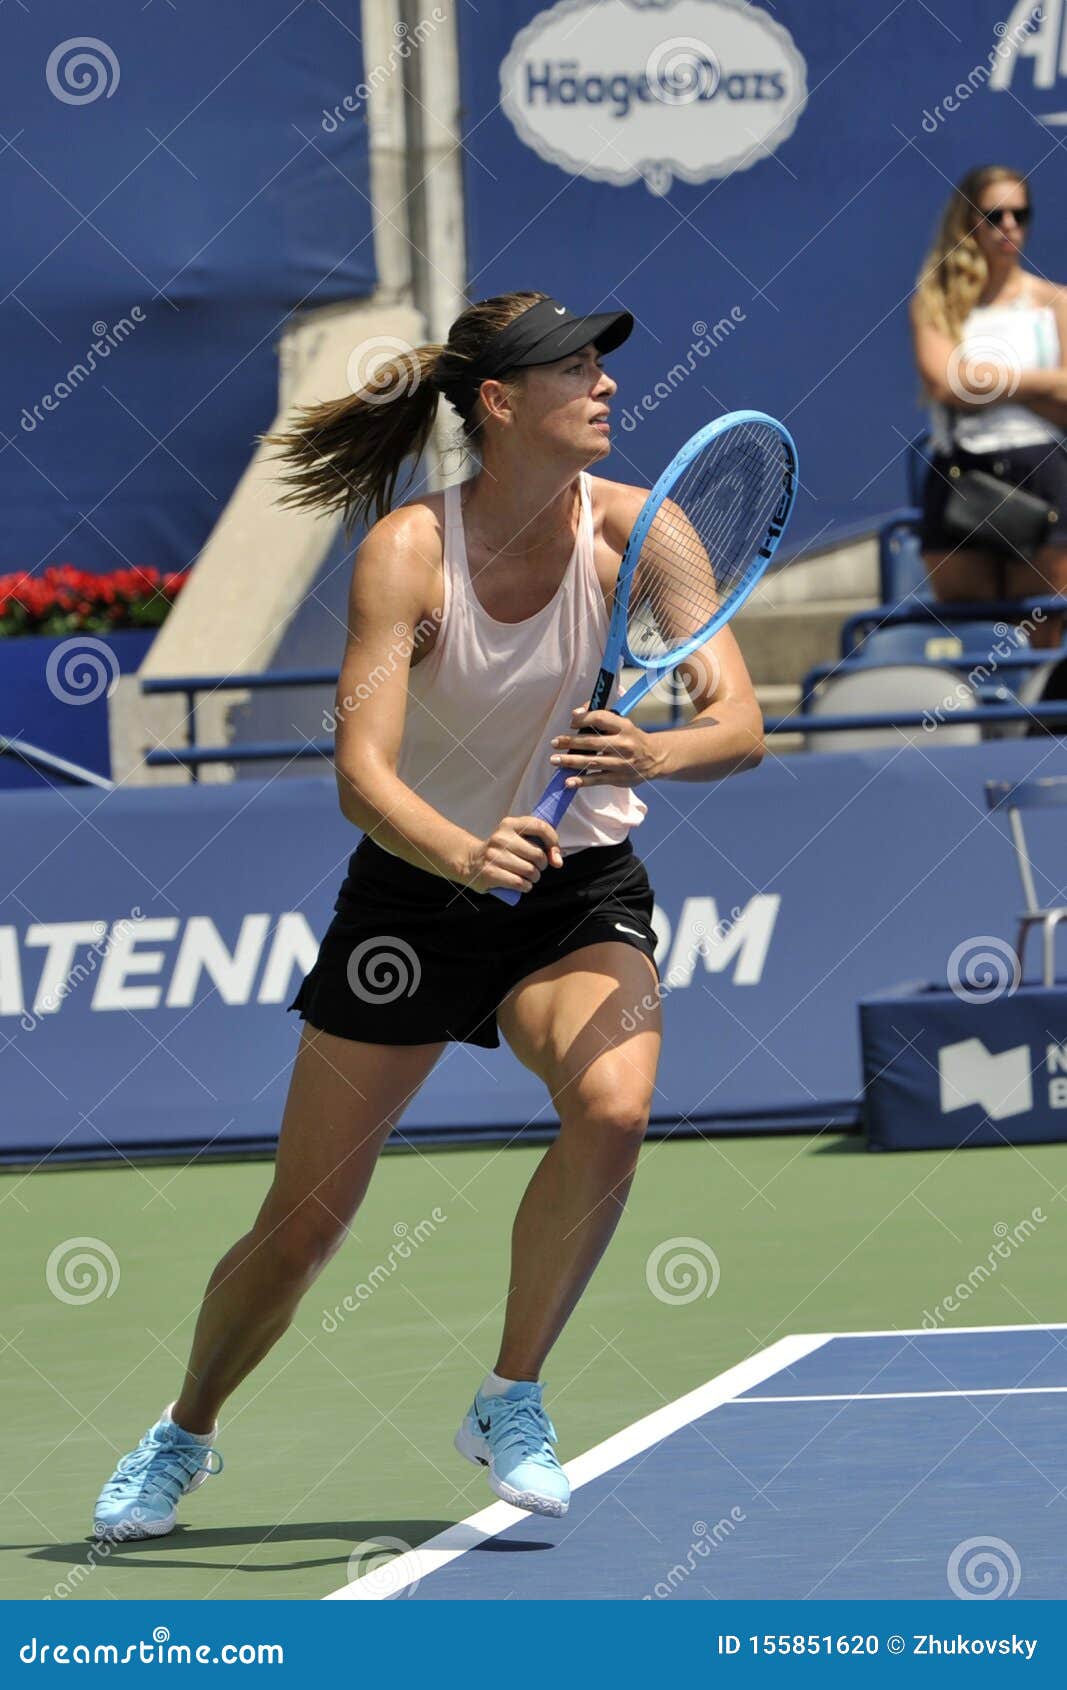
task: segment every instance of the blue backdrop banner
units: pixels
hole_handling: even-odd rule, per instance
[[[268,784],[6,796],[0,849],[0,1050],[0,1146],[6,1155],[270,1144],[276,1131],[300,1024],[284,1010],[315,953],[356,835],[339,815],[330,778]],[[651,792],[648,817],[634,838],[656,888],[666,1041],[653,1111],[661,1126],[732,1128],[858,1119],[861,1078],[856,1003],[904,977],[938,981],[967,968],[968,946],[1012,931],[1019,896],[1012,847],[1001,820],[983,809],[983,780],[1067,773],[1067,745],[1045,739],[900,754],[842,754],[778,761],[720,786],[673,785]],[[537,1082],[509,1054],[451,1046],[402,1123],[410,1140],[548,1132],[556,1120]],[[1043,893],[1062,899],[1063,854],[1056,811],[1035,817],[1029,833]],[[628,1006],[635,1027],[651,1005]]]
[[[276,411],[278,335],[292,309],[367,294],[375,283],[358,3],[294,7],[289,0],[188,0],[181,6],[120,7],[53,0],[45,7],[7,9],[1,22],[0,85],[6,139],[0,171],[6,193],[0,319],[6,395],[0,479],[6,533],[0,572],[68,561],[91,571],[147,563],[168,571],[191,564]]]
[[[879,515],[906,502],[903,454],[922,423],[907,325],[907,299],[950,186],[972,166],[996,160],[1031,173],[1036,216],[1028,262],[1057,281],[1067,280],[1067,227],[1057,213],[1067,175],[1060,128],[1067,119],[1063,0],[957,0],[951,9],[867,0],[755,0],[514,0],[493,8],[460,8],[472,297],[518,288],[541,288],[583,311],[623,303],[638,316],[637,333],[609,365],[621,381],[610,473],[630,482],[650,479],[699,423],[724,410],[754,406],[785,419],[798,439],[804,484],[789,538],[792,548],[875,526]]]

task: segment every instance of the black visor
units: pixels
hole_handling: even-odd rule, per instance
[[[592,343],[600,353],[608,353],[624,343],[633,330],[634,318],[630,312],[622,311],[576,316],[553,298],[534,305],[496,334],[478,358],[442,389],[448,399],[462,411],[465,401],[471,401],[483,381],[502,375],[509,370],[553,363]]]

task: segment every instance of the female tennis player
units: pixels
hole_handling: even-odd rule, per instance
[[[953,191],[942,217],[937,238],[924,263],[912,303],[912,325],[918,370],[931,401],[930,436],[932,455],[924,486],[922,534],[925,562],[936,598],[943,602],[1016,598],[1067,590],[1067,290],[1025,269],[1020,261],[1033,211],[1027,179],[1007,166],[986,166],[971,171]],[[1033,558],[1005,545],[978,544],[946,526],[945,513],[957,472],[978,469],[1039,496],[1057,513]],[[1058,643],[1058,621],[1033,629],[1032,644]]]
[[[169,1533],[181,1498],[222,1465],[214,1445],[221,1406],[282,1335],[308,1287],[344,1241],[384,1142],[450,1040],[495,1048],[501,1036],[544,1085],[561,1123],[517,1210],[501,1348],[454,1440],[459,1453],[485,1467],[496,1495],[539,1514],[562,1515],[570,1496],[542,1399],[541,1368],[613,1234],[628,1192],[650,1109],[660,1042],[656,996],[652,889],[628,836],[646,812],[637,789],[651,780],[709,780],[757,765],[762,753],[762,717],[731,631],[716,633],[693,668],[696,714],[686,727],[652,734],[608,711],[583,712],[599,669],[615,575],[644,493],[585,473],[607,455],[614,383],[600,361],[632,332],[629,312],[578,316],[539,292],[507,294],[469,307],[453,324],[446,345],[423,346],[386,366],[370,390],[307,409],[279,440],[291,503],[376,521],[355,555],[348,640],[337,692],[336,768],[342,812],[362,832],[316,962],[293,1003],[305,1023],[282,1124],[274,1182],[252,1226],[211,1274],[181,1391],[104,1488],[94,1516],[97,1535],[131,1537]],[[426,448],[442,394],[458,412],[476,470],[462,485],[391,508],[401,468]],[[554,767],[570,770],[578,795],[556,829],[530,813]],[[522,893],[514,908],[491,895],[499,887]]]

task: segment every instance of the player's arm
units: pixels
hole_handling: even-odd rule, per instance
[[[554,830],[538,820],[522,835],[507,817],[486,841],[448,819],[398,777],[397,768],[406,716],[408,684],[414,651],[436,624],[433,610],[440,545],[436,524],[427,506],[402,507],[375,525],[357,552],[349,598],[348,635],[337,688],[335,762],[340,805],[345,817],[383,846],[415,866],[483,892],[499,885],[526,890],[546,862],[545,853],[559,846]]]
[[[727,626],[681,664],[680,674],[695,712],[690,721],[680,728],[649,732],[609,711],[576,713],[574,726],[597,729],[597,734],[573,732],[552,743],[560,768],[586,771],[574,777],[580,785],[636,785],[652,779],[711,780],[758,766],[763,757],[764,743],[762,717],[744,660],[731,629]],[[655,523],[642,551],[642,569],[654,572],[658,580],[645,586],[656,602],[660,620],[677,618],[678,627],[662,630],[670,637],[685,631],[685,601],[668,547],[661,558],[655,551]],[[646,496],[641,490],[621,487],[612,488],[605,516],[605,539],[621,554]],[[678,517],[667,528],[677,537]],[[634,583],[635,594],[642,595],[641,579]],[[590,769],[589,754],[598,759]],[[701,545],[694,532],[693,547]]]

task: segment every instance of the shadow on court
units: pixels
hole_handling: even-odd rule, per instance
[[[812,1154],[817,1156],[840,1155],[869,1155],[866,1139],[862,1131],[857,1129],[848,1133],[835,1133],[833,1137],[828,1136],[823,1140],[812,1146]]]
[[[114,1570],[123,1567],[169,1566],[263,1574],[333,1566],[345,1568],[356,1546],[400,1540],[414,1548],[454,1524],[451,1520],[402,1519],[398,1520],[360,1520],[206,1529],[179,1525],[165,1537],[110,1544],[104,1553],[100,1541],[86,1536],[75,1541],[34,1546],[0,1544],[0,1552],[15,1552],[32,1561],[56,1563],[68,1567],[85,1561],[90,1549],[96,1548],[98,1560]],[[337,1544],[336,1552],[269,1562],[250,1561],[244,1556],[230,1563],[215,1554],[220,1549],[312,1543],[316,1542]],[[196,1550],[212,1551],[211,1560],[196,1559]]]

